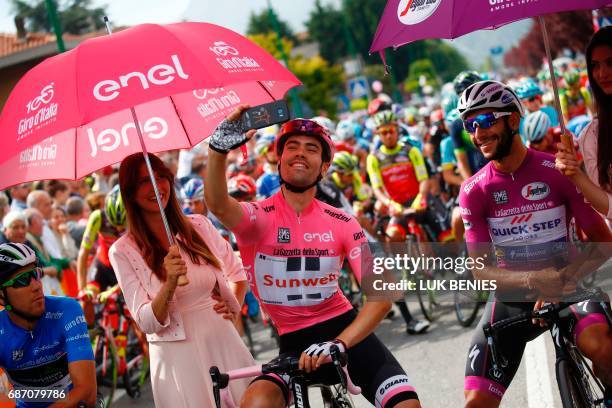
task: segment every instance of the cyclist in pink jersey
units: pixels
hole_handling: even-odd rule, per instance
[[[526,149],[518,133],[519,124],[524,112],[523,107],[512,89],[497,81],[481,81],[464,90],[458,108],[465,127],[475,145],[490,162],[462,184],[459,199],[468,249],[472,257],[482,256],[485,250],[481,244],[493,243],[498,267],[490,266],[481,271],[473,270],[477,279],[496,279],[498,293],[487,304],[482,320],[475,331],[468,355],[465,374],[466,407],[497,407],[519,366],[526,343],[547,329],[531,323],[514,326],[512,334],[495,342],[497,347],[509,362],[500,370],[494,369],[482,327],[487,321],[491,323],[534,308],[540,308],[545,300],[558,298],[565,288],[572,287],[573,276],[567,276],[566,270],[554,268],[567,257],[568,225],[572,216],[593,242],[610,242],[612,237],[602,218],[585,201],[568,179],[555,172],[553,155]],[[612,366],[612,335],[599,302],[589,301],[570,307],[561,322],[574,336],[577,346],[586,357],[592,361],[601,379],[609,383]],[[512,290],[538,302],[509,302],[499,295]]]
[[[250,131],[243,135],[237,118],[247,106],[243,106],[220,125],[211,137],[206,179],[209,186],[205,193],[208,206],[221,222],[235,234],[252,290],[279,330],[280,336],[280,353],[300,356],[300,365],[315,382],[326,382],[334,377],[333,368],[321,364],[329,354],[331,346],[335,345],[348,354],[350,376],[362,389],[363,396],[378,407],[420,407],[417,395],[406,374],[394,357],[372,332],[391,308],[391,302],[367,302],[357,314],[338,287],[338,277],[343,260],[347,257],[355,276],[360,280],[362,276],[362,244],[366,243],[365,235],[356,219],[339,210],[315,199],[316,185],[329,168],[334,148],[327,129],[310,120],[297,119],[284,123],[277,137],[276,146],[279,159],[279,173],[282,184],[281,190],[270,198],[259,202],[239,203],[229,197],[224,180],[227,153],[247,141],[255,132]],[[284,407],[289,403],[287,378],[264,375],[254,380],[245,393],[241,407]]]

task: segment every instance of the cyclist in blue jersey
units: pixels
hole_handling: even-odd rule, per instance
[[[257,195],[262,198],[267,198],[271,196],[279,190],[281,185],[280,178],[277,167],[278,160],[274,146],[274,143],[278,129],[278,127],[274,126],[273,127],[265,128],[263,133],[256,142],[255,149],[255,154],[259,157],[263,157],[265,161],[263,174],[257,179]]]
[[[533,78],[527,78],[520,83],[520,84],[516,89],[516,94],[521,100],[527,112],[530,113],[541,111],[545,113],[550,120],[550,126],[555,127],[559,126],[559,121],[558,114],[555,108],[547,105],[543,103],[543,91]],[[519,131],[523,136],[524,128],[524,122],[521,121]]]
[[[464,180],[470,177],[483,167],[487,161],[479,150],[473,144],[468,134],[464,130],[462,121],[458,117],[449,125],[449,132],[453,142],[454,153],[456,158],[459,173]],[[481,75],[475,71],[464,71],[457,75],[453,83],[455,92],[459,96],[472,84],[482,80]]]
[[[0,303],[5,309],[0,314],[0,367],[6,372],[13,387],[17,407],[93,407],[96,403],[96,377],[93,353],[83,312],[77,301],[72,298],[44,296],[40,279],[42,270],[38,266],[38,260],[33,250],[26,245],[17,243],[0,244]]]

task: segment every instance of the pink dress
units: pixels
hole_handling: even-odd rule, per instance
[[[215,301],[210,297],[218,279],[224,295],[228,296],[226,281],[233,282],[247,280],[240,262],[229,246],[206,219],[199,217],[192,220],[212,251],[222,263],[222,274],[207,265],[195,265],[185,253],[181,254],[187,265],[190,284],[178,288],[170,305],[169,318],[161,325],[155,318],[150,307],[151,288],[159,288],[161,282],[149,272],[141,275],[144,262],[137,252],[133,251],[134,242],[126,236],[109,253],[129,308],[139,325],[145,332],[150,343],[151,377],[155,407],[190,408],[215,407],[209,368],[215,364],[222,372],[255,364],[251,355],[231,322],[224,319],[212,309]],[[250,380],[230,382],[230,393],[237,406]]]

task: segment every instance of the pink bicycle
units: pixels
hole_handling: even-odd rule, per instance
[[[346,353],[340,353],[338,347],[332,345],[329,363],[335,366],[338,377],[338,382],[332,385],[316,383],[309,380],[305,372],[299,369],[299,359],[292,356],[280,356],[265,364],[233,370],[226,373],[221,373],[217,366],[210,367],[210,373],[213,384],[213,392],[217,408],[222,408],[221,401],[224,408],[235,408],[236,406],[227,388],[231,380],[254,377],[264,374],[275,374],[279,376],[285,376],[289,378],[289,387],[292,399],[295,404],[296,408],[310,408],[308,396],[308,388],[312,386],[320,388],[325,408],[350,408],[355,407],[349,394],[356,395],[361,394],[361,389],[352,382],[347,370],[347,358]]]

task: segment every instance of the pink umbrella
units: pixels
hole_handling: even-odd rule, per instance
[[[385,62],[383,49],[390,47],[395,48],[414,41],[432,38],[441,38],[452,39],[480,29],[493,29],[526,18],[552,13],[583,9],[594,9],[612,6],[612,0],[388,0],[369,52],[379,52]],[[545,43],[552,79],[554,75],[545,25],[543,20],[540,16]],[[558,96],[556,80],[552,80],[555,97],[563,132],[565,133]]]
[[[209,23],[179,23],[162,26],[150,24],[139,25],[111,35],[87,40],[71,51],[47,59],[26,73],[13,90],[0,117],[0,132],[3,147],[0,151],[0,188],[27,181],[52,178],[77,179],[98,169],[121,160],[126,156],[139,151],[152,152],[191,147],[206,138],[225,116],[240,104],[246,103],[254,105],[282,98],[288,89],[301,84],[297,78],[264,50],[246,38],[230,30]],[[161,211],[169,242],[173,241],[163,210]],[[148,169],[152,172],[145,153]]]

